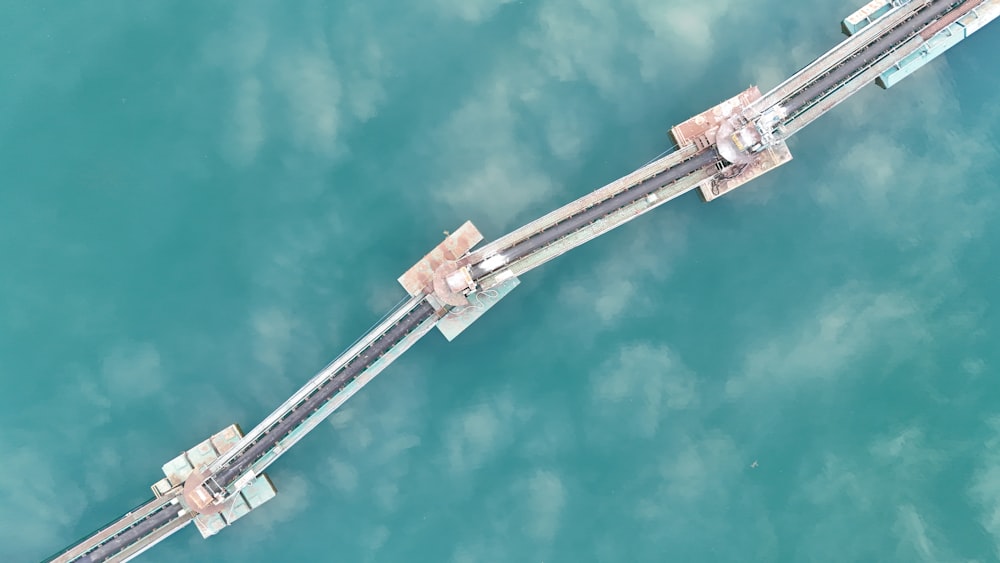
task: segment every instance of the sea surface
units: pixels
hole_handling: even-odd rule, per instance
[[[242,2],[1,0],[0,25],[0,562],[35,561],[54,553],[150,497],[163,463],[232,422],[251,428],[405,295],[395,279],[465,219],[492,239],[639,166],[669,148],[668,128],[755,83],[768,89],[840,40],[840,21],[863,1],[487,0]],[[1000,188],[1000,23],[993,24],[890,91],[868,88],[791,140],[793,162],[709,205],[691,193],[524,276],[521,286],[453,343],[432,332],[268,471],[280,493],[273,501],[208,541],[186,528],[145,554],[141,562],[249,562],[984,562],[1000,560]]]

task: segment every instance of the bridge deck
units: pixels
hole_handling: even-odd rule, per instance
[[[374,327],[343,353],[314,376],[249,432],[231,449],[214,461],[208,468],[209,473],[217,472],[259,440],[272,428],[291,413],[321,385],[328,380],[348,363],[377,341],[381,336],[422,302],[422,297],[413,297],[390,313],[383,321]]]
[[[174,494],[152,499],[136,508],[87,537],[84,541],[80,542],[51,560],[52,563],[70,563],[79,561],[89,553],[112,540],[124,532],[141,524],[151,517],[170,505],[178,503],[178,495]],[[152,537],[146,535],[128,546],[118,558],[110,560],[119,561],[125,561],[139,553],[190,522],[190,519],[178,519],[179,524],[172,526],[169,530],[159,529],[160,533]],[[126,558],[124,551],[132,554]]]
[[[924,42],[924,34],[935,28],[938,23],[957,13],[962,15],[982,0],[962,0],[955,2],[948,0],[934,0],[925,7],[895,27],[888,30],[853,58],[831,71],[815,82],[804,87],[802,91],[788,98],[786,102],[789,115],[784,122],[783,138],[787,138],[873,81],[881,74],[918,49]]]
[[[889,30],[898,26],[920,8],[927,4],[930,0],[922,0],[908,3],[894,9],[859,32],[849,37],[807,65],[765,94],[749,107],[753,112],[759,114],[774,106],[783,102],[825,74],[836,68],[855,55],[862,49]]]
[[[487,244],[468,256],[460,260],[460,264],[476,264],[536,234],[568,219],[582,210],[599,203],[649,178],[659,175],[694,154],[696,150],[692,147],[687,147],[657,159],[625,176],[617,179],[596,190],[537,219]]]
[[[212,486],[226,488],[226,496],[234,494],[242,484],[261,472],[304,435],[302,428],[311,429],[333,410],[326,403],[346,392],[348,397],[388,364],[383,358],[395,358],[416,340],[410,336],[414,331],[424,335],[433,324],[426,326],[427,319],[433,316],[434,311],[424,300],[422,296],[412,297],[312,379],[247,436],[251,439],[243,441],[230,451],[239,451],[234,455],[230,455],[228,464],[213,463],[203,474],[209,476]],[[359,381],[360,376],[368,377]],[[252,473],[246,473],[252,467]]]

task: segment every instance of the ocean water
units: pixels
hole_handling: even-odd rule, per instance
[[[163,463],[231,422],[250,428],[404,296],[395,278],[467,218],[492,239],[639,166],[666,148],[669,127],[755,83],[767,89],[840,40],[839,21],[863,2],[582,0],[374,2],[7,2],[0,22],[0,561],[34,561],[55,552],[146,499]],[[432,332],[271,469],[278,498],[208,541],[187,528],[149,551],[141,561],[573,562],[748,561],[984,562],[1000,560],[1000,301],[998,286],[1000,128],[1000,23],[995,23],[889,92],[867,89],[792,140],[792,163],[709,205],[690,194],[525,276],[519,288],[452,344]]]

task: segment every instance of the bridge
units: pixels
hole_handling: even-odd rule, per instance
[[[752,87],[672,128],[673,150],[642,167],[487,244],[476,227],[467,221],[398,279],[410,296],[245,435],[237,425],[229,426],[163,465],[165,477],[151,486],[154,497],[49,560],[58,563],[126,562],[193,522],[204,537],[213,535],[274,497],[277,491],[265,472],[270,465],[427,333],[436,328],[451,341],[517,286],[521,275],[687,192],[698,190],[705,201],[713,200],[792,159],[786,140],[870,83],[887,89],[1000,16],[1000,0],[874,0],[841,22],[846,39],[765,94]]]

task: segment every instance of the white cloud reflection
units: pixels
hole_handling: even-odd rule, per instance
[[[669,413],[694,408],[699,401],[696,377],[676,356],[668,347],[641,343],[621,348],[614,359],[604,363],[591,375],[591,394],[597,413],[620,424],[626,422],[642,436],[651,437],[658,431]]]
[[[445,435],[445,447],[449,469],[456,474],[463,474],[480,468],[513,443],[514,434],[512,430],[518,422],[522,422],[530,415],[511,393],[507,392],[473,405],[455,416],[446,424]]]
[[[381,83],[389,70],[381,45],[375,41],[379,34],[360,33],[373,26],[368,13],[350,9],[340,18],[329,21],[305,7],[299,10],[305,23],[294,40],[273,31],[264,10],[237,10],[232,15],[233,22],[206,39],[203,50],[206,63],[234,75],[233,101],[224,117],[222,153],[235,165],[247,166],[253,163],[261,149],[275,135],[287,135],[301,152],[332,160],[346,153],[343,137],[346,132],[375,116],[387,97]]]
[[[816,381],[828,382],[851,376],[854,364],[877,353],[883,362],[892,362],[928,337],[918,304],[899,292],[877,292],[856,284],[849,284],[831,293],[814,311],[803,316],[800,322],[767,340],[751,347],[739,372],[726,383],[726,394],[733,398],[751,394],[767,394]]]

